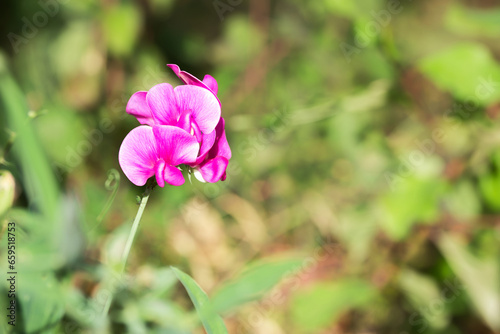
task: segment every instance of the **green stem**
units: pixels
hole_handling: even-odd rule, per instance
[[[124,273],[126,265],[132,246],[136,234],[145,208],[152,190],[154,186],[148,184],[144,193],[141,199],[140,205],[132,226],[122,257],[118,273],[120,276]],[[112,301],[113,294],[111,293],[110,297],[106,299],[106,303],[104,306],[102,316],[106,317],[109,311]],[[114,287],[109,287],[112,292],[114,291]]]
[[[136,234],[145,208],[152,190],[152,187],[148,185],[142,197],[138,211],[135,218],[125,247],[121,262],[120,271],[121,275],[124,272],[130,251]]]

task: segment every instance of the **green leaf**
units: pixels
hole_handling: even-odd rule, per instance
[[[187,291],[194,305],[206,331],[210,334],[228,333],[223,320],[214,310],[206,294],[196,282],[188,275],[175,267],[171,267],[177,277]]]
[[[326,0],[323,5],[331,13],[343,16],[347,18],[354,19],[358,18],[363,15],[363,11],[361,11],[359,7],[355,1],[330,0]]]
[[[500,67],[486,47],[480,44],[467,43],[469,44],[460,44],[440,52],[431,55],[421,60],[419,66],[421,71],[440,88],[451,93],[457,98],[468,101],[473,101],[481,105],[489,105],[500,100]]]
[[[500,280],[500,269],[497,260],[494,256],[487,258],[478,258],[471,254],[464,242],[455,237],[447,235],[443,235],[438,242],[439,248],[450,265],[453,270],[463,283],[466,291],[470,297],[478,312],[489,326],[495,331],[500,330],[500,299],[500,286],[498,283]]]
[[[16,138],[13,145],[13,150],[17,159],[22,167],[22,176],[23,185],[29,197],[31,203],[42,212],[49,223],[53,220],[58,206],[59,192],[54,175],[40,145],[39,141],[35,135],[32,126],[28,117],[28,107],[23,94],[15,82],[11,77],[0,58],[0,103],[1,109],[6,111],[8,126],[12,131],[16,133]]]
[[[255,300],[260,299],[263,295],[284,278],[287,272],[291,272],[299,268],[303,261],[294,259],[276,261],[265,263],[261,263],[253,265],[246,269],[243,273],[233,280],[221,287],[215,294],[213,298],[213,306],[216,311],[221,312],[227,312],[245,303]]]
[[[488,206],[496,211],[500,211],[500,197],[498,195],[500,188],[500,175],[491,173],[493,174],[489,174],[482,176],[479,180],[479,184],[481,192]]]
[[[431,223],[438,217],[439,211],[439,199],[445,188],[443,181],[431,178],[427,179],[422,179],[415,177],[409,177],[401,182],[395,190],[388,193],[380,199],[380,205],[377,207],[380,212],[381,224],[386,233],[394,240],[401,240],[408,236],[411,230],[415,224],[420,222]]]
[[[445,19],[446,26],[454,32],[470,36],[476,36],[480,37],[487,36],[496,38],[500,33],[500,25],[497,23],[500,22],[500,9],[492,8],[481,10],[473,10],[475,9],[465,7],[459,4],[453,4],[447,12]]]
[[[21,309],[24,320],[26,332],[31,333],[38,331],[44,328],[46,329],[57,324],[64,314],[64,304],[62,298],[62,294],[57,281],[52,273],[47,273],[24,271],[20,271],[18,277],[21,281],[19,283],[19,299],[22,307]]]
[[[500,188],[500,175],[498,172],[500,169],[500,152],[493,152],[491,159],[494,167],[492,171],[480,176],[479,182],[479,186],[481,193],[484,198],[487,205],[492,209],[496,211],[500,211],[500,196],[498,196],[498,192]]]
[[[436,301],[444,301],[439,288],[435,281],[431,278],[409,269],[404,269],[400,272],[399,279],[399,284],[413,306],[427,321],[434,329],[444,329],[448,324],[449,320],[449,316],[446,310],[438,312],[435,311],[432,307]]]
[[[447,193],[445,198],[445,202],[447,206],[450,213],[459,219],[464,220],[471,219],[475,217],[480,213],[481,209],[481,205],[478,194],[477,194],[473,184],[468,181],[462,181],[457,184],[452,185],[452,187]]]
[[[345,280],[333,282],[318,283],[309,289],[298,293],[293,297],[291,308],[293,322],[307,333],[318,333],[336,321],[343,312],[353,308],[364,306],[373,301],[376,295],[376,291],[369,283],[359,280]]]

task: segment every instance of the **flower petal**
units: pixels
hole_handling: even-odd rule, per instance
[[[151,113],[150,109],[146,101],[146,97],[147,93],[146,91],[138,91],[132,95],[127,104],[126,109],[127,113],[136,117],[138,121],[142,124],[146,124],[152,126],[154,123],[153,117]]]
[[[221,114],[221,107],[215,95],[209,90],[197,86],[189,85],[182,85],[174,88],[177,100],[177,106],[179,111],[191,110],[193,119],[203,133],[208,133],[212,132],[219,121]]]
[[[167,66],[173,70],[173,71],[185,84],[198,86],[209,89],[204,83],[197,78],[191,74],[185,71],[181,71],[179,66],[175,64],[167,64]]]
[[[204,85],[205,84],[216,96],[218,92],[218,84],[216,80],[211,76],[207,74],[204,78],[203,81]]]
[[[200,147],[195,137],[191,135],[183,129],[173,126],[161,125],[159,126],[154,126],[152,129],[158,145],[158,156],[166,162],[166,165],[176,166],[182,164],[186,164],[193,163],[196,159]]]
[[[155,174],[155,166],[158,158],[156,141],[151,127],[144,125],[142,125],[129,132],[122,142],[119,152],[119,163],[124,173],[131,182],[138,186],[144,185],[148,179]]]
[[[210,151],[208,155],[209,158],[214,158],[218,156],[224,157],[228,160],[231,159],[232,153],[226,138],[225,129],[225,120],[221,117],[219,122],[216,127],[215,131],[217,136],[215,142]]]
[[[215,79],[209,75],[205,76],[203,82],[191,74],[185,71],[181,71],[178,65],[172,64],[167,64],[168,67],[172,69],[175,74],[187,85],[192,85],[204,88],[213,92],[217,99],[220,106],[220,102],[216,95],[217,95],[218,91],[218,85]]]
[[[201,174],[201,173],[198,168],[197,168],[193,170],[193,174],[197,180],[203,183],[207,183],[206,182],[203,178]]]
[[[196,161],[193,165],[193,167],[202,163],[210,150],[213,146],[215,142],[216,138],[216,132],[215,130],[208,134],[203,134],[201,145],[197,160]]]
[[[191,130],[191,111],[189,110],[184,110],[179,117],[179,119],[175,125],[176,126],[188,132],[192,131]]]
[[[166,165],[164,171],[163,177],[166,182],[172,185],[177,186],[184,184],[185,180],[182,173],[179,169],[169,165]]]
[[[157,124],[166,125],[175,125],[182,111],[178,109],[178,103],[172,86],[167,83],[161,83],[151,88],[148,92],[146,98],[147,103],[149,106],[152,115]]]
[[[215,158],[207,161],[198,168],[204,180],[211,183],[214,183],[220,180],[225,172],[228,164],[228,160],[223,157],[219,156]]]
[[[163,188],[164,186],[164,177],[163,175],[166,164],[164,160],[160,159],[157,163],[156,170],[155,174],[157,183],[159,186]]]

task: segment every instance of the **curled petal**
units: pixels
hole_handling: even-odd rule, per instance
[[[183,185],[185,181],[182,173],[179,169],[169,165],[167,165],[164,170],[163,177],[166,182],[172,185],[177,186]]]
[[[193,135],[194,135],[198,142],[201,142],[202,140],[203,134],[200,129],[196,122],[192,121],[191,124],[191,129],[190,133]]]
[[[167,83],[161,83],[151,88],[148,92],[146,98],[147,103],[149,106],[152,115],[157,124],[166,125],[175,125],[177,122],[180,115],[183,110],[179,110],[176,95],[172,86]]]
[[[166,64],[185,84],[189,85],[193,85],[208,89],[212,91],[216,96],[218,92],[218,86],[217,81],[213,77],[209,75],[205,75],[203,82],[188,72],[184,71],[181,71],[179,66],[175,64]]]
[[[179,127],[188,132],[192,131],[191,130],[191,124],[192,120],[191,117],[191,112],[190,110],[186,110],[182,112],[175,126]]]
[[[214,78],[209,75],[205,75],[203,82],[191,74],[185,71],[181,71],[178,65],[172,64],[167,64],[168,67],[172,69],[175,74],[187,85],[192,85],[204,88],[212,92],[216,97],[220,106],[220,102],[217,97],[218,90],[218,86],[217,82]]]
[[[151,126],[155,123],[149,107],[146,101],[146,97],[147,93],[146,91],[138,91],[132,95],[127,104],[126,109],[127,113],[136,117],[138,121],[142,124],[146,124]]]
[[[142,125],[129,132],[123,141],[119,151],[119,163],[124,173],[131,182],[137,186],[141,186],[145,184],[148,178],[154,175],[156,171],[155,168],[157,160],[157,144],[151,127],[144,125]]]
[[[197,160],[196,161],[193,165],[193,166],[198,165],[204,161],[208,153],[213,146],[215,142],[216,138],[216,132],[215,130],[208,134],[203,134],[202,139],[201,145]]]
[[[215,183],[221,179],[225,173],[229,161],[225,158],[220,156],[213,159],[207,161],[198,168],[204,180],[211,183]]]
[[[209,89],[204,83],[197,78],[191,74],[185,71],[181,71],[179,66],[175,64],[167,64],[168,67],[172,69],[172,70],[185,84],[189,85],[193,85]]]
[[[181,85],[183,86],[178,86],[174,89],[177,100],[177,110],[182,111],[187,110],[191,110],[193,119],[199,127],[200,130],[204,133],[211,133],[220,120],[221,112],[220,104],[214,94],[209,90],[197,86],[189,85]]]
[[[154,126],[153,129],[154,136],[156,140],[158,148],[158,156],[166,162],[166,165],[176,166],[182,164],[189,164],[195,162],[199,149],[199,144],[194,136],[191,135],[183,129],[173,126],[163,125],[158,126]]]
[[[231,159],[232,153],[226,138],[225,129],[225,120],[221,117],[219,122],[217,125],[215,130],[216,134],[216,139],[214,144],[208,154],[209,158],[213,158],[219,156],[225,157],[227,160]]]
[[[227,141],[226,135],[224,131],[218,142],[216,147],[217,151],[218,152],[214,154],[217,156],[222,156],[229,160],[232,156],[232,154],[231,150]]]
[[[158,185],[163,188],[164,186],[164,178],[163,176],[166,164],[164,160],[160,159],[157,163],[156,168],[156,174],[155,172],[156,180]]]
[[[207,74],[204,78],[203,81],[204,85],[205,84],[216,96],[218,92],[218,84],[216,80],[211,76]]]

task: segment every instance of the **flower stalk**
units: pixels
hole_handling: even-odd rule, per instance
[[[146,189],[141,198],[140,205],[132,225],[132,227],[127,240],[118,270],[118,273],[121,277],[125,271],[126,266],[131,249],[140,224],[141,219],[146,206],[150,195],[155,185],[154,181],[152,182],[148,182]],[[109,312],[113,297],[112,293],[107,299],[102,312],[103,317],[106,317]],[[111,287],[112,292],[115,287]]]
[[[124,273],[129,254],[139,226],[141,218],[149,198],[154,186],[148,184],[144,193],[141,199],[139,208],[135,218],[129,235],[127,241],[122,257],[120,265],[120,271],[119,269],[120,275]]]

